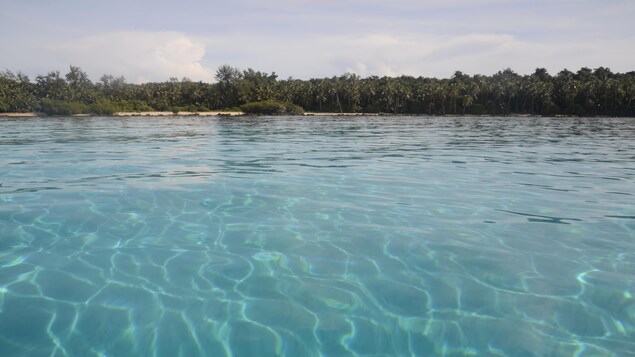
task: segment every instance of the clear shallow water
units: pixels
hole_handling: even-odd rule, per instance
[[[634,356],[635,346],[635,119],[441,118],[416,117],[322,118],[276,118],[92,118],[0,119],[0,356],[229,356],[375,356],[398,355],[443,356]]]

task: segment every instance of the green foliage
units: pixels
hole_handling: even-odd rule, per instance
[[[182,112],[190,112],[194,113],[201,112],[209,111],[209,109],[201,106],[191,105],[186,105],[184,106],[177,106],[173,107],[171,111],[175,113]]]
[[[95,103],[96,97],[95,86],[89,79],[86,73],[76,66],[70,66],[69,72],[65,76],[67,87],[66,100],[72,102],[79,102],[87,104]]]
[[[405,76],[397,77],[361,77],[350,73],[339,76],[306,80],[292,79],[280,80],[276,74],[232,67],[225,64],[216,71],[218,83],[194,82],[186,78],[157,83],[128,84],[123,77],[104,75],[99,82],[93,84],[79,67],[71,66],[66,76],[55,70],[37,77],[33,83],[22,73],[0,72],[0,110],[11,112],[28,112],[40,109],[53,115],[66,115],[76,113],[92,113],[107,115],[113,112],[178,111],[196,112],[241,107],[246,113],[263,114],[299,114],[304,111],[347,113],[351,112],[442,115],[505,115],[509,114],[603,116],[635,116],[635,72],[613,73],[608,68],[600,67],[594,70],[583,68],[576,72],[564,70],[552,76],[543,67],[528,75],[520,75],[508,68],[491,76],[477,75],[471,76],[458,71],[450,78],[443,79]]]
[[[216,111],[221,112],[242,112],[241,108],[237,107],[226,107],[224,108],[217,108]]]
[[[483,115],[487,113],[485,107],[481,104],[476,104],[471,106],[467,113],[473,115]]]
[[[229,84],[234,83],[242,79],[243,75],[240,69],[235,67],[231,67],[230,65],[221,65],[217,70],[215,78],[221,83],[225,84]]]
[[[266,101],[246,103],[240,107],[243,112],[247,114],[281,114],[285,112],[285,107],[283,103],[271,100]]]
[[[39,106],[38,100],[35,94],[35,86],[32,84],[27,76],[19,72],[17,73],[13,73],[9,71],[0,72],[0,111],[7,112],[30,112],[35,110]]]
[[[100,100],[90,106],[90,111],[92,114],[109,116],[114,114],[114,113],[118,111],[116,106],[111,102],[106,100]]]
[[[300,107],[291,103],[283,103],[278,101],[272,100],[264,100],[266,101],[253,102],[247,103],[239,107],[244,113],[249,114],[279,115],[300,115],[304,113],[304,110]]]
[[[86,114],[90,113],[91,108],[87,105],[82,103],[76,102],[66,102],[61,100],[57,100],[45,98],[41,101],[40,111],[48,115],[67,115],[82,114]]]
[[[65,100],[68,96],[68,87],[66,81],[60,75],[60,71],[52,71],[45,75],[40,75],[36,77],[36,83],[37,93],[38,97],[42,98],[46,98],[54,100]]]
[[[141,100],[118,100],[112,104],[116,107],[117,111],[128,112],[145,112],[154,111],[154,109],[147,103]]]
[[[291,115],[303,115],[304,113],[304,109],[301,107],[292,103],[286,102],[288,103],[285,103],[286,110],[286,114]]]

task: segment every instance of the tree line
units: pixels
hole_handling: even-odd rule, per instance
[[[280,80],[276,74],[222,65],[216,72],[217,83],[196,82],[188,79],[172,78],[168,81],[139,84],[127,83],[124,77],[105,75],[97,82],[92,82],[81,68],[72,65],[63,77],[58,70],[37,76],[34,81],[22,73],[0,72],[0,112],[39,112],[62,115],[88,113],[107,115],[119,111],[185,111],[234,110],[247,103],[265,101],[276,101],[293,104],[312,112],[343,112],[445,115],[451,114],[496,115],[522,114],[552,116],[559,115],[590,116],[635,116],[635,72],[615,73],[604,67],[594,69],[582,68],[575,73],[565,69],[553,76],[543,68],[539,68],[529,75],[520,75],[508,68],[493,75],[468,75],[458,71],[450,78],[443,79],[407,76],[395,77],[372,76],[365,78],[349,73],[329,78],[302,80],[290,78]]]

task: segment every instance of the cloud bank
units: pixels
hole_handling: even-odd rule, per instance
[[[205,81],[213,81],[213,71],[204,67],[201,61],[205,55],[206,49],[204,44],[182,33],[176,32],[121,31],[87,36],[49,48],[50,51],[56,53],[58,57],[65,58],[68,62],[77,64],[83,67],[91,76],[105,73],[124,76],[131,81],[137,82],[156,81],[163,81],[171,77],[195,79]]]

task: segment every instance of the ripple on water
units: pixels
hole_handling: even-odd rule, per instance
[[[20,120],[0,121],[0,146],[0,178],[0,355],[102,356],[106,355],[311,356],[377,356],[383,355],[450,356],[632,356],[635,337],[635,256],[633,216],[635,128],[633,119],[369,117],[341,118],[193,118],[111,119],[30,118],[28,132]]]

